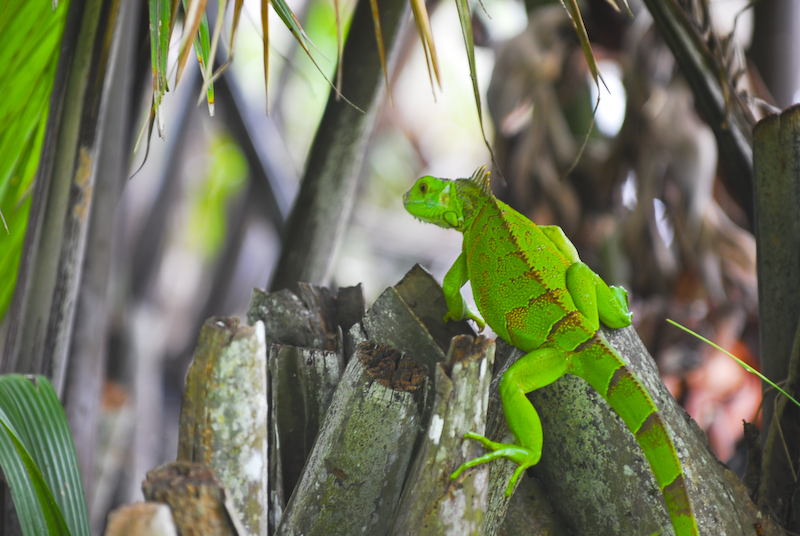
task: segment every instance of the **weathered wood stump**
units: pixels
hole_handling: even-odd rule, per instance
[[[260,487],[249,489],[248,498],[266,497],[268,514],[246,528],[251,534],[368,534],[372,535],[439,534],[532,535],[673,533],[663,498],[641,450],[614,411],[582,380],[568,376],[529,395],[543,420],[544,446],[542,461],[520,480],[517,492],[509,499],[504,495],[515,464],[502,460],[468,470],[453,482],[449,477],[460,464],[483,453],[478,443],[462,439],[468,430],[501,442],[514,442],[505,422],[497,388],[501,376],[522,354],[503,342],[476,336],[466,322],[442,322],[447,309],[440,285],[417,265],[396,285],[386,290],[366,313],[360,286],[333,292],[301,283],[297,295],[286,290],[272,293],[254,290],[248,321],[251,328],[237,328],[231,320],[212,320],[232,333],[214,335],[223,341],[235,341],[240,329],[263,330],[265,344],[253,346],[234,382],[263,381],[264,374],[255,370],[266,362],[266,391],[236,382],[240,396],[254,398],[251,415],[267,401],[266,420],[250,419],[252,429],[236,423],[237,433],[221,432],[226,442],[215,440],[214,426],[202,427],[199,416],[217,415],[218,425],[246,411],[220,411],[225,405],[208,390],[187,389],[185,415],[195,415],[194,425],[181,424],[181,441],[194,442],[192,459],[205,462],[225,457],[209,454],[209,449],[243,450],[241,438],[255,438],[266,427],[268,448]],[[664,389],[655,366],[632,328],[604,332],[647,386],[673,434],[686,474],[702,534],[748,534],[757,522],[763,534],[775,534],[769,521],[761,518],[738,479],[709,452],[703,435]],[[203,353],[204,335],[196,356],[198,370],[214,371],[213,382],[224,388],[220,373],[240,358],[225,342],[214,359]],[[243,521],[251,519],[241,505],[235,505]]]
[[[213,471],[205,465],[186,461],[176,461],[156,468],[148,472],[142,487],[146,501],[165,503],[170,507],[175,528],[179,536],[243,536],[248,533],[240,522],[238,513],[227,495],[225,489],[216,478]]]
[[[266,345],[263,323],[258,322],[253,326],[239,326],[238,319],[214,318],[207,320],[201,330],[196,351],[186,379],[180,422],[178,460],[201,463],[211,468],[235,506],[243,525],[250,534],[266,534],[268,509],[266,484],[267,478],[267,378]]]

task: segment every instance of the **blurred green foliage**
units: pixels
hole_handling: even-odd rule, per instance
[[[0,228],[0,317],[5,314],[13,294],[30,205],[32,183],[38,163],[48,112],[50,95],[59,53],[59,46],[69,2],[64,0],[53,13],[50,2],[23,0],[6,0],[0,10],[0,33],[3,37],[3,45],[0,49],[0,150],[0,207],[7,226]]]
[[[213,136],[210,141],[207,157],[207,174],[200,178],[199,184],[190,192],[187,236],[191,248],[200,251],[207,260],[213,258],[222,245],[226,232],[226,216],[229,201],[240,192],[248,176],[248,168],[246,160],[239,146],[226,136]]]

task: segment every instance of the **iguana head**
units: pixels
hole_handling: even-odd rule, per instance
[[[403,195],[403,202],[407,211],[420,220],[446,228],[462,229],[464,221],[463,207],[461,199],[456,190],[456,182],[448,179],[441,179],[430,176],[424,176],[417,180],[413,187]]]
[[[453,228],[463,232],[465,222],[479,197],[492,196],[488,187],[488,173],[485,166],[480,166],[469,179],[461,179],[453,180],[436,178],[431,176],[425,176],[419,179],[409,191],[404,194],[403,199],[404,205],[407,211],[420,220],[446,228]]]

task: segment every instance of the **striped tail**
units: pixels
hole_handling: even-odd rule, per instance
[[[650,464],[665,498],[671,519],[677,536],[695,536],[699,534],[694,514],[688,497],[683,473],[677,453],[660,414],[647,390],[625,364],[615,350],[599,337],[595,336],[588,345],[573,355],[573,365],[570,372],[584,379],[608,401],[636,438]]]

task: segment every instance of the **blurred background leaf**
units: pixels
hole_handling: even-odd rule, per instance
[[[4,125],[0,131],[0,206],[7,229],[2,229],[0,236],[0,317],[4,314],[9,305],[15,284],[30,203],[30,191],[38,163],[48,112],[50,95],[59,52],[60,39],[69,2],[64,0],[54,12],[48,3],[38,2],[5,2],[0,20],[0,35],[4,36],[4,46],[0,48],[0,125]]]

